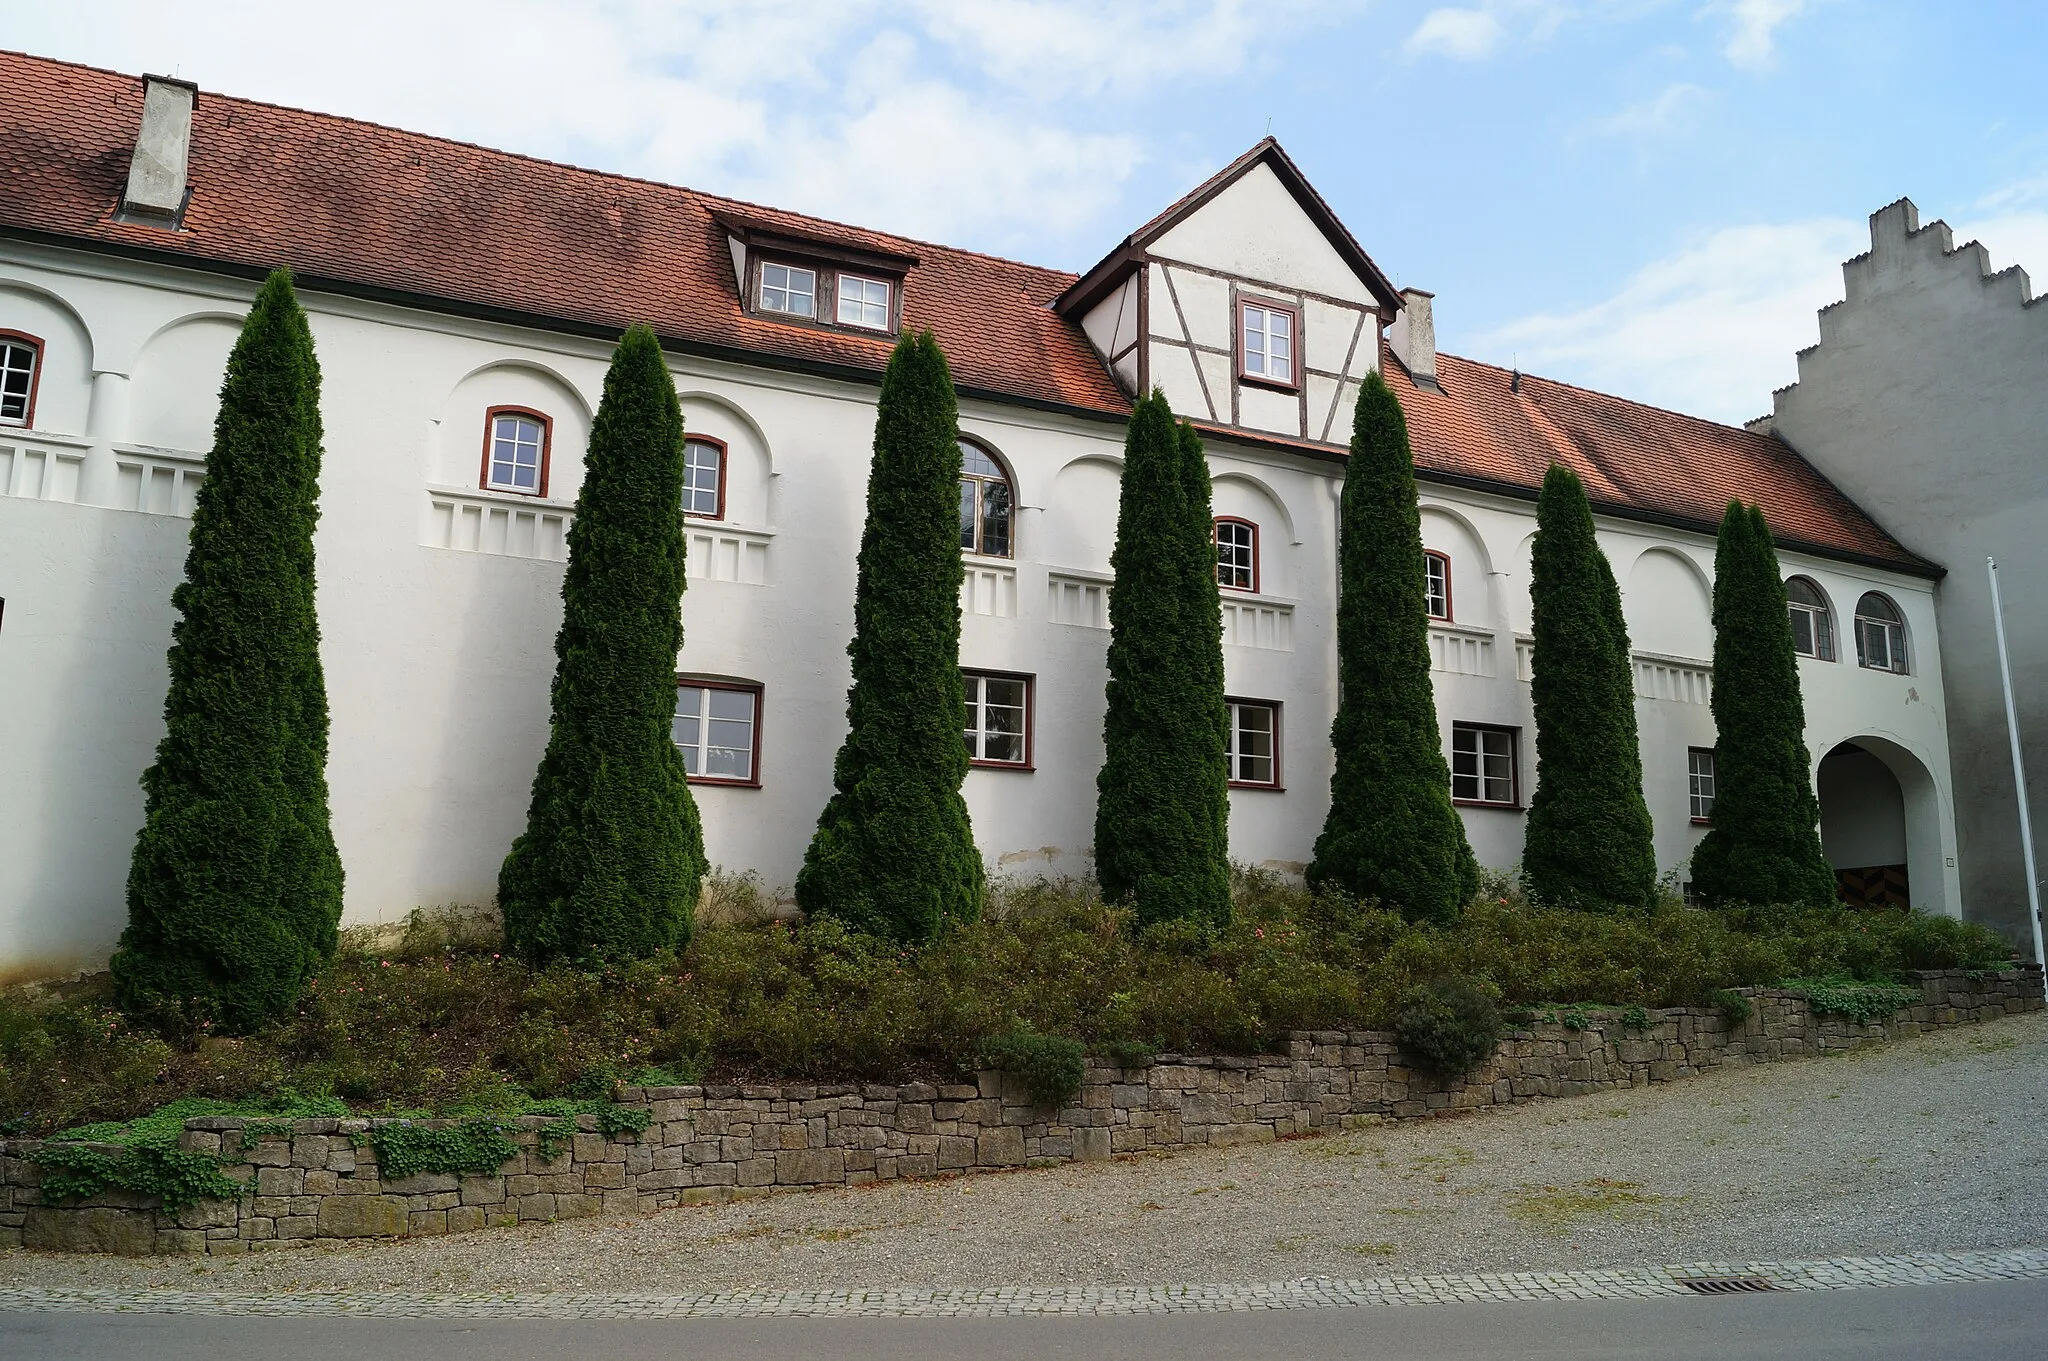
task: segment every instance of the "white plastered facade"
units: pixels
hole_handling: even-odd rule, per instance
[[[488,902],[545,740],[566,532],[609,350],[603,341],[312,292],[304,293],[322,366],[326,449],[316,558],[332,736],[329,781],[349,922],[393,921],[419,905]],[[254,286],[241,280],[84,251],[0,243],[0,325],[44,340],[34,426],[0,438],[0,977],[56,974],[104,962],[124,920],[123,883],[143,804],[137,783],[159,737],[172,609],[224,361]],[[1326,808],[1335,681],[1336,516],[1341,460],[1257,440],[1263,434],[1343,440],[1358,380],[1378,359],[1381,306],[1261,167],[1156,242],[1147,333],[1126,285],[1082,320],[1105,362],[1135,378],[1135,342],[1181,413],[1251,433],[1207,439],[1217,511],[1259,526],[1259,589],[1224,593],[1228,693],[1281,706],[1280,786],[1231,791],[1233,856],[1292,874],[1305,866]],[[695,785],[711,859],[784,888],[795,878],[843,733],[854,576],[876,399],[874,386],[674,353],[670,359],[689,429],[727,446],[725,518],[692,522],[681,674],[761,686],[759,787]],[[1009,468],[1017,507],[1014,557],[967,559],[961,665],[1033,677],[1033,767],[970,770],[964,792],[992,874],[1079,873],[1089,869],[1122,425],[1098,418],[968,398],[960,426]],[[1700,832],[1687,815],[1686,748],[1710,745],[1710,536],[1606,519],[1599,527],[1638,635],[1638,714],[1660,866],[1680,870]],[[1524,800],[1536,773],[1528,674],[1527,564],[1533,502],[1424,484],[1423,538],[1452,561],[1454,620],[1431,627],[1440,725],[1474,721],[1516,729]],[[1908,792],[1916,902],[1955,911],[1954,833],[1931,585],[1911,576],[1786,555],[1839,603],[1881,588],[1905,611],[1918,663],[1906,677],[1802,660],[1814,761],[1841,740],[1868,735],[1929,773]],[[1230,345],[1233,291],[1280,296],[1304,309],[1304,392],[1246,403],[1228,362],[1195,374]],[[547,496],[536,500],[479,487],[485,412],[509,404],[553,420]],[[1482,862],[1505,869],[1520,857],[1521,813],[1468,807],[1466,823]],[[1167,351],[1185,361],[1185,381],[1166,378]]]

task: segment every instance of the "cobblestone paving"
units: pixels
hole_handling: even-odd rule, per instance
[[[1691,1295],[1688,1278],[1758,1277],[1780,1291],[1815,1291],[2048,1277],[2048,1249],[2017,1249],[1991,1252],[1921,1253],[1889,1257],[1849,1257],[1807,1262],[1699,1262],[1652,1268],[1395,1277],[1367,1280],[1317,1278],[1239,1285],[1016,1287],[985,1289],[890,1289],[739,1291],[680,1295],[528,1293],[478,1296],[407,1292],[254,1295],[203,1291],[0,1288],[0,1312],[130,1312],[208,1315],[551,1318],[1109,1316],[1512,1301],[1675,1297]]]

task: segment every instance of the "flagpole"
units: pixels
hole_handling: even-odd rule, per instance
[[[1995,559],[1987,557],[1987,567],[2016,792],[2033,940],[2037,963],[2048,969],[2048,953],[2044,953],[2040,882],[2036,865],[2025,773],[2000,600]]]

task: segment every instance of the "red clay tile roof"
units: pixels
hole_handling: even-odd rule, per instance
[[[1383,348],[1383,369],[1406,414],[1418,472],[1521,489],[1538,486],[1551,462],[1562,463],[1580,476],[1595,507],[1713,527],[1734,498],[1760,505],[1779,543],[1925,573],[1933,566],[1899,544],[1782,440],[1526,374],[1511,391],[1512,371],[1447,354],[1438,355],[1439,392],[1417,386],[1390,350]]]
[[[740,308],[720,212],[772,229],[917,261],[906,276],[905,323],[937,334],[963,389],[1119,417],[1130,407],[1082,334],[1049,306],[1078,276],[635,179],[561,165],[352,120],[201,92],[194,115],[190,202],[181,233],[114,221],[139,121],[142,91],[138,77],[0,51],[0,228],[250,270],[285,265],[310,280],[610,331],[644,319],[670,342],[731,354],[879,373],[889,353],[888,340],[753,318]],[[1528,492],[1554,458],[1575,467],[1603,508],[1678,520],[1711,530],[1731,496],[1760,502],[1784,542],[1919,570],[1926,569],[1779,440],[1527,376],[1519,396],[1507,392],[1507,371],[1443,355],[1443,395],[1416,389],[1394,361],[1385,366],[1410,418],[1420,470]],[[1263,440],[1329,456],[1341,449],[1301,441]]]

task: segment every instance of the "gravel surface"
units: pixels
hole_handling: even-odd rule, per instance
[[[952,1286],[1231,1282],[1588,1267],[2032,1246],[2048,1241],[2048,1014],[2040,1013],[1840,1056],[1724,1072],[1680,1083],[1291,1142],[938,1181],[776,1196],[737,1204],[408,1241],[315,1246],[236,1259],[112,1259],[0,1251],[0,1285],[234,1290],[697,1291],[899,1285]]]

